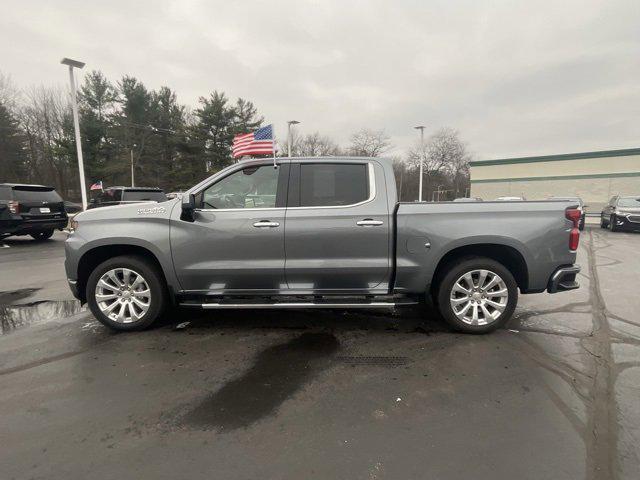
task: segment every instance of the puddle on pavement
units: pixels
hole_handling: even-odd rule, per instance
[[[0,304],[0,334],[6,334],[25,326],[46,322],[52,320],[68,317],[85,310],[77,300],[67,300],[65,301],[43,301],[20,305],[4,305]]]
[[[19,301],[29,297],[41,289],[38,288],[26,288],[10,291],[0,291],[0,306],[12,305],[17,301]]]
[[[219,428],[222,432],[246,427],[276,411],[279,406],[318,373],[328,366],[334,353],[338,351],[339,343],[334,335],[326,333],[305,333],[287,342],[267,348],[258,355],[252,367],[240,377],[229,382],[186,415],[183,422],[192,427],[203,429]]]

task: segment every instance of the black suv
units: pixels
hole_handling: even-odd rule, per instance
[[[106,188],[90,200],[88,207],[89,209],[94,208],[134,203],[151,202],[163,202],[168,200],[162,189],[150,187],[133,187],[115,186]]]
[[[67,224],[68,219],[63,200],[58,194],[53,187],[38,185],[14,184],[0,184],[0,237],[15,235],[30,235],[36,240],[45,240],[51,237],[55,229],[62,230]]]

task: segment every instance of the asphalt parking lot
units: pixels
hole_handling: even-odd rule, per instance
[[[409,308],[390,313],[330,311],[252,311],[208,313],[176,309],[155,330],[117,335],[104,328],[73,300],[66,286],[62,267],[64,235],[59,233],[42,245],[26,239],[6,240],[8,248],[0,249],[0,419],[2,479],[128,478],[431,479],[491,478],[496,479],[637,479],[640,468],[640,234],[614,233],[587,225],[579,251],[581,289],[563,294],[522,296],[516,314],[506,329],[482,337],[451,333],[425,308]],[[175,325],[188,321],[186,328],[176,330]]]

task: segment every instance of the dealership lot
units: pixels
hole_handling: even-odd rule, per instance
[[[66,288],[63,269],[63,234],[56,233],[52,240],[41,245],[26,239],[5,240],[9,248],[0,249],[0,311],[3,334],[0,338],[0,416],[3,420],[0,456],[4,478],[346,478],[351,479],[450,478],[532,478],[636,478],[640,467],[640,297],[640,234],[613,233],[589,225],[582,236],[578,259],[582,289],[561,294],[521,296],[518,310],[507,328],[483,337],[451,333],[427,308],[411,308],[390,313],[330,311],[250,311],[205,313],[191,310],[173,310],[158,328],[141,333],[115,334],[104,328],[75,302]]]

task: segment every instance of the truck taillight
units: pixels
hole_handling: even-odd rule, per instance
[[[20,206],[19,202],[15,201],[9,201],[8,204],[9,209],[10,213],[15,214],[19,214],[20,212]]]
[[[576,208],[567,208],[565,211],[565,217],[573,222],[573,227],[570,232],[569,243],[569,249],[573,251],[577,250],[579,243],[579,226],[582,214],[580,210]]]

